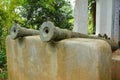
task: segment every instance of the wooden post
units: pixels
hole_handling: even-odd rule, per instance
[[[35,35],[39,35],[39,31],[38,30],[28,29],[22,27],[21,28],[19,24],[15,23],[14,23],[11,29],[10,33],[10,37],[13,39],[15,39],[19,37],[30,36]]]
[[[105,41],[109,43],[111,47],[112,51],[113,51],[119,48],[118,44],[115,42],[111,40],[102,38],[100,37],[91,36],[84,34],[76,32],[73,32],[66,29],[61,29],[57,27],[55,27],[53,23],[49,21],[45,22],[41,25],[40,30],[40,36],[41,40],[45,42],[54,41],[58,41],[69,38],[83,38],[96,39],[100,39]]]

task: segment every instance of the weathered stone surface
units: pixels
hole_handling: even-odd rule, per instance
[[[57,43],[44,43],[40,40],[39,36],[31,36],[19,39],[13,40],[8,36],[6,40],[7,59],[8,65],[8,74],[9,80],[111,80],[111,50],[109,44],[104,41],[100,40],[85,39],[79,38],[73,39],[69,39],[63,40]]]
[[[113,53],[112,60],[112,80],[120,80],[120,49],[118,50],[117,51]]]

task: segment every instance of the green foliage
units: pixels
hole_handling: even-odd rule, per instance
[[[45,21],[49,20],[55,23],[55,25],[62,28],[66,28],[72,30],[72,28],[73,24],[69,21],[72,19],[73,19],[71,7],[69,2],[67,2],[64,0],[48,0],[50,1],[46,0],[47,1],[43,0],[27,0],[27,1],[26,5],[25,3],[22,9],[22,13],[20,13],[22,16],[23,17],[26,19],[26,24],[23,25],[28,25],[30,26],[31,24],[32,28],[37,29],[39,29],[40,25]]]
[[[4,42],[5,38],[6,34],[7,36],[8,30],[6,29],[9,29],[5,26],[7,25],[6,22],[7,20],[8,22],[7,18],[8,20],[8,16],[7,12],[1,9],[0,10],[0,45],[2,45],[1,48],[2,50],[5,46]]]
[[[20,17],[15,13],[15,9],[17,5],[17,0],[0,0],[0,80],[3,79],[7,79],[7,66],[6,61],[7,63],[6,58],[5,43],[6,36],[8,35],[11,27],[14,20],[15,19]]]
[[[7,75],[8,77],[7,72],[8,71],[4,71],[0,73],[0,80],[7,80]]]
[[[1,50],[0,53],[0,79],[7,79],[7,67],[6,54],[5,55],[6,51],[5,50]]]
[[[6,67],[6,59],[5,50],[1,50],[0,53],[0,68],[2,68]]]
[[[95,29],[94,18],[93,14],[96,15],[92,12],[95,12],[93,11],[95,7],[96,0],[88,0],[88,12],[89,10],[88,15],[89,15],[88,18],[89,22],[88,20],[88,24],[89,28],[88,26],[89,31],[88,29],[89,33],[90,34],[91,34],[95,33]]]

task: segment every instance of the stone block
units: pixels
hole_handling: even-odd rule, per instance
[[[104,41],[101,40],[89,39],[78,38],[74,39],[68,39],[53,43],[44,43],[41,41],[39,36],[32,36],[21,38],[14,40],[13,40],[8,36],[6,40],[7,61],[8,67],[8,76],[9,80],[111,80],[111,55],[112,53],[109,44]]]
[[[117,51],[113,53],[112,60],[112,80],[120,80],[120,49],[118,50]]]

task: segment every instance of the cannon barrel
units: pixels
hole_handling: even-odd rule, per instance
[[[44,22],[41,26],[39,31],[40,31],[39,35],[40,33],[40,37],[43,42],[58,41],[65,39],[72,38],[81,38],[96,39],[100,39],[105,41],[108,42],[111,47],[112,51],[114,51],[119,48],[118,42],[117,44],[115,41],[103,38],[96,36],[92,36],[80,33],[76,32],[73,32],[66,29],[61,29],[57,27],[55,27],[55,26],[52,22],[48,21],[46,22]]]
[[[13,39],[15,39],[19,37],[30,36],[35,35],[39,35],[39,30],[28,29],[23,27],[19,27],[21,26],[17,23],[14,23],[10,31],[10,37]]]

